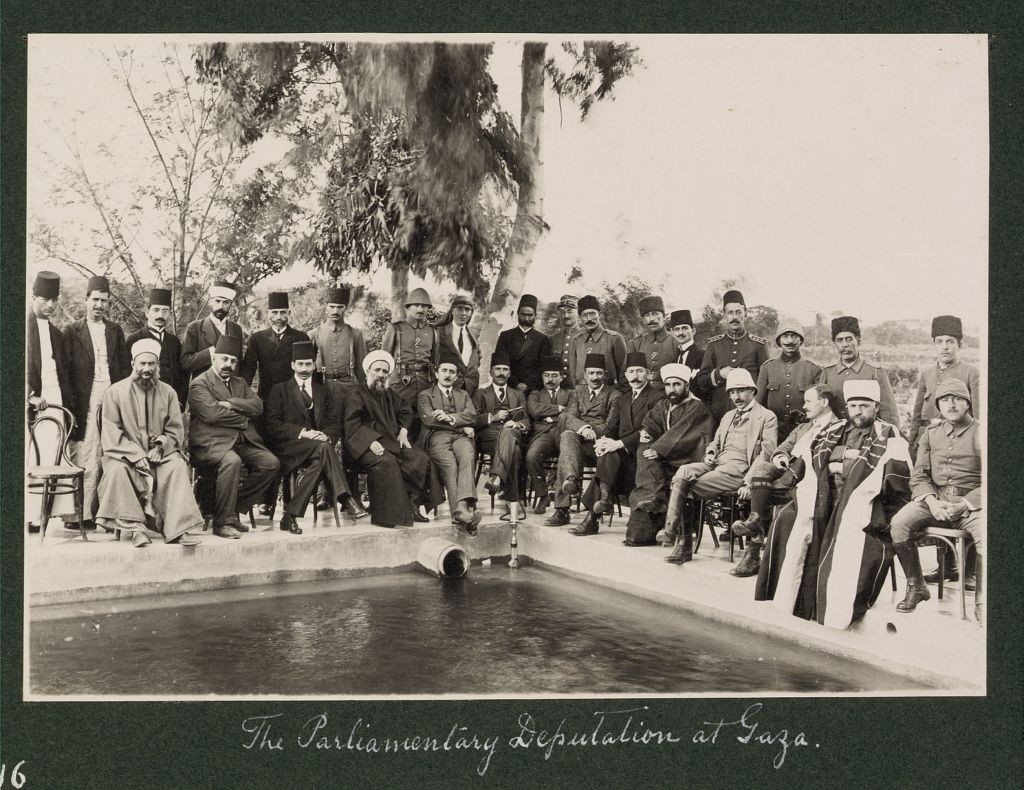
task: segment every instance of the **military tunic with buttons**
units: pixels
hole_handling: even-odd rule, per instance
[[[603,354],[605,359],[606,383],[615,386],[621,383],[620,376],[624,366],[626,353],[626,343],[624,337],[617,332],[599,326],[591,332],[584,331],[574,337],[570,348],[569,367],[573,380],[577,387],[586,386],[585,361],[588,354]]]
[[[971,365],[959,361],[944,369],[940,369],[937,363],[921,369],[919,373],[919,381],[912,412],[912,417],[908,432],[908,441],[914,451],[925,426],[941,417],[935,404],[935,393],[940,383],[951,378],[960,380],[967,385],[972,401],[971,411],[976,418],[981,412],[980,389],[980,378],[978,370]]]
[[[579,326],[569,330],[561,329],[550,336],[551,352],[561,360],[561,371],[563,376],[561,388],[571,390],[575,388],[569,365],[570,349],[573,341],[581,332]]]
[[[803,397],[806,390],[824,381],[824,373],[821,367],[797,355],[794,359],[788,361],[781,355],[764,363],[761,368],[756,381],[758,402],[775,413],[779,422],[779,441],[784,440],[795,427],[803,421]]]
[[[874,380],[878,382],[880,390],[880,401],[878,411],[878,418],[900,429],[897,407],[888,377],[884,369],[867,363],[861,357],[850,367],[840,362],[823,368],[824,382],[836,395],[834,410],[838,417],[846,418],[848,415],[843,394],[843,383],[848,380]]]
[[[760,337],[745,333],[737,339],[724,333],[711,338],[705,349],[702,364],[694,383],[697,390],[702,393],[709,393],[709,408],[716,424],[733,406],[725,390],[725,379],[720,370],[725,367],[746,368],[756,381],[761,366],[768,360],[767,341]]]
[[[627,354],[633,352],[641,352],[645,354],[647,361],[647,368],[650,372],[649,383],[654,389],[660,392],[664,392],[664,385],[661,380],[660,369],[663,365],[675,362],[678,356],[676,340],[667,330],[662,329],[655,333],[644,333],[629,340],[626,347]],[[625,364],[620,373],[620,382],[625,382]]]
[[[435,328],[425,321],[417,325],[407,321],[394,322],[386,331],[382,343],[382,348],[395,358],[395,369],[391,376],[391,387],[411,408],[416,409],[418,394],[431,386],[434,380],[434,368],[438,346],[437,334]]]

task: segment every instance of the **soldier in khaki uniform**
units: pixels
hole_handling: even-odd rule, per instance
[[[644,353],[649,371],[648,384],[656,391],[663,393],[665,389],[660,376],[660,368],[664,365],[675,361],[678,356],[675,339],[666,328],[666,315],[663,300],[658,296],[648,296],[641,299],[638,305],[642,320],[648,331],[629,340],[626,346],[627,354],[635,352]],[[620,382],[625,382],[625,363],[619,377]]]
[[[824,367],[824,383],[837,395],[844,392],[844,383],[849,380],[874,380],[878,382],[880,390],[878,418],[891,424],[899,430],[899,418],[893,393],[886,371],[880,367],[869,364],[860,357],[859,349],[861,340],[861,332],[858,319],[852,316],[841,316],[832,319],[831,328],[833,341],[836,346],[839,357],[838,363]],[[845,399],[840,395],[835,405],[835,413],[842,418],[847,418]]]
[[[407,320],[393,322],[386,331],[382,341],[382,349],[392,355],[395,361],[395,369],[391,378],[391,388],[415,411],[418,407],[418,394],[434,384],[434,367],[439,345],[436,330],[426,320],[427,311],[432,307],[430,295],[424,288],[416,288],[409,295],[406,302]],[[414,422],[410,432],[411,441],[415,441],[419,434],[420,422]]]
[[[775,413],[779,422],[779,440],[783,442],[793,429],[804,420],[804,392],[815,385],[823,382],[824,376],[822,369],[814,363],[801,357],[800,348],[804,341],[801,327],[794,322],[786,322],[779,326],[774,342],[782,349],[780,355],[764,363],[761,368],[756,381],[758,402]]]
[[[587,385],[586,360],[591,354],[604,356],[606,374],[605,383],[618,387],[624,366],[626,351],[626,343],[622,335],[603,326],[600,320],[600,305],[598,299],[590,294],[580,299],[578,303],[579,314],[583,329],[573,340],[570,348],[569,361],[570,374],[577,388]]]
[[[564,295],[560,297],[558,306],[560,329],[550,336],[551,351],[553,355],[560,358],[562,378],[561,387],[571,391],[573,387],[573,382],[569,372],[569,356],[572,342],[579,333],[577,306],[578,302],[577,297],[570,295]]]
[[[755,380],[762,365],[768,360],[767,340],[747,333],[745,327],[747,315],[744,297],[738,290],[728,290],[723,297],[724,321],[727,333],[712,337],[706,346],[701,366],[693,385],[695,391],[705,398],[716,424],[732,406],[725,385],[730,372],[737,368],[745,368]]]

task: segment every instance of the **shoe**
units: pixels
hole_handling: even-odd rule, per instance
[[[599,533],[600,516],[588,511],[579,525],[573,528],[568,530],[569,534],[580,536],[595,535]]]
[[[342,502],[343,508],[349,516],[355,520],[358,520],[367,516],[368,512],[350,495],[343,497]]]
[[[225,524],[226,525],[216,526],[213,529],[213,534],[218,537],[232,539],[239,539],[241,534],[233,525]]]
[[[291,514],[285,513],[282,517],[280,524],[280,528],[282,531],[286,531],[296,535],[302,534],[303,530],[298,525],[295,519]]]
[[[727,527],[721,531],[719,535],[719,541],[728,543],[732,537],[731,527]]]
[[[570,497],[575,497],[579,496],[581,492],[577,478],[574,476],[569,476],[563,483],[561,487],[561,493]]]
[[[258,512],[260,516],[267,517],[272,517],[275,509],[275,505],[261,504],[258,508]]]
[[[931,596],[923,577],[916,543],[908,541],[894,545],[894,549],[907,581],[907,589],[904,599],[896,605],[896,610],[902,613],[913,612],[919,603],[929,600]]]
[[[414,522],[423,523],[429,523],[430,519],[426,516],[422,514],[418,508],[413,508],[413,518]]]
[[[732,523],[731,528],[733,534],[742,537],[758,535],[756,536],[764,535],[764,529],[760,514],[752,512],[745,520],[737,520]]]
[[[551,504],[552,500],[550,493],[544,493],[538,500],[533,509],[533,513],[536,515],[541,515],[545,513],[548,506]]]
[[[678,541],[672,553],[664,561],[675,564],[683,564],[692,560],[692,538],[689,534]]]
[[[192,546],[199,545],[202,541],[199,537],[192,535],[186,532],[167,543],[174,545],[187,546]]]
[[[497,495],[501,488],[501,480],[496,474],[491,474],[484,485],[486,491],[492,495]]]
[[[975,592],[977,588],[976,574],[972,573],[965,578],[964,583],[964,590],[968,592]]]
[[[38,524],[30,523],[28,525],[28,532],[31,534],[38,534],[40,531],[40,527]]]
[[[133,538],[132,537],[133,547],[140,548],[150,545],[152,541],[145,533],[143,530],[139,529],[134,531]]]
[[[568,525],[570,522],[568,508],[555,508],[553,514],[543,522],[545,526],[549,526],[558,527]]]
[[[325,496],[319,500],[316,504],[316,509],[319,511],[327,511],[332,509],[332,504],[329,497]]]
[[[64,522],[64,528],[71,531],[79,531],[79,529],[86,531],[91,531],[96,529],[94,520],[83,520],[81,523],[77,522]]]
[[[959,573],[956,568],[952,568],[947,565],[945,571],[944,581],[959,581]],[[937,584],[940,576],[939,569],[938,567],[934,571],[924,576],[923,579],[926,584]]]
[[[482,514],[474,509],[470,514],[470,518],[468,522],[463,524],[465,530],[469,536],[474,537],[478,535],[478,526],[482,518]]]
[[[756,575],[760,567],[760,544],[751,542],[744,553],[737,565],[729,571],[730,575],[741,578]]]

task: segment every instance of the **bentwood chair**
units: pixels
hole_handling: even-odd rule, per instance
[[[924,539],[940,547],[939,560],[938,599],[942,601],[944,589],[945,563],[945,549],[951,549],[955,554],[960,572],[961,579],[959,591],[961,618],[966,620],[966,578],[967,574],[965,563],[969,534],[966,530],[935,526],[926,527],[923,534]]]
[[[73,497],[75,514],[83,541],[89,541],[83,527],[84,491],[84,469],[72,464],[67,455],[68,439],[76,421],[70,411],[62,407],[51,406],[47,411],[39,415],[29,425],[30,446],[36,463],[26,470],[29,492],[40,494],[40,543],[44,539],[53,504],[57,495],[70,493]],[[44,465],[41,456],[41,449],[36,435],[40,428],[50,426],[57,432],[57,442],[52,464]],[[59,417],[53,413],[55,409],[62,413]]]
[[[733,563],[735,547],[738,540],[741,551],[745,548],[744,538],[733,534],[730,527],[733,521],[746,518],[749,514],[750,505],[749,500],[740,500],[736,492],[693,501],[698,510],[698,526],[694,552],[698,551],[703,537],[703,532],[706,526],[716,549],[720,546],[718,531],[728,529],[729,539],[729,547],[728,562]]]

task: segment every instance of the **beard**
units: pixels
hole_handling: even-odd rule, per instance
[[[380,393],[384,392],[386,388],[386,383],[384,379],[374,380],[370,385],[370,388],[373,392]]]
[[[672,405],[677,405],[681,403],[688,398],[689,393],[673,393],[667,395],[667,398]]]
[[[223,308],[212,310],[212,315],[219,320],[224,320],[228,314],[228,310]]]

